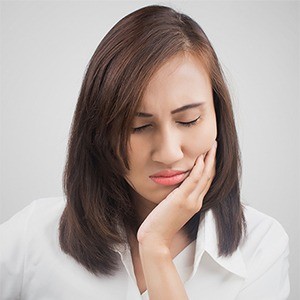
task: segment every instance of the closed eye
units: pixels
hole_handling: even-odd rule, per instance
[[[187,122],[177,122],[180,124],[184,126],[189,127],[196,124],[198,120],[199,120],[201,116],[198,117],[194,120]]]
[[[176,122],[179,124],[186,127],[189,127],[197,124],[197,122],[200,118],[202,116],[197,117],[195,120],[194,120],[187,122]],[[139,133],[146,130],[147,129],[152,126],[151,124],[147,124],[145,125],[140,127],[134,128],[132,129],[133,133]]]

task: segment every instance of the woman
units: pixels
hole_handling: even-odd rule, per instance
[[[64,177],[65,201],[61,198],[39,199],[1,226],[1,243],[4,249],[1,259],[1,299],[203,299],[287,299],[289,292],[288,263],[288,237],[281,225],[274,219],[248,206],[241,204],[239,185],[240,167],[238,142],[230,98],[217,57],[207,37],[198,24],[189,17],[164,6],[148,6],[131,13],[116,24],[102,40],[90,61],[82,86],[74,116]]]

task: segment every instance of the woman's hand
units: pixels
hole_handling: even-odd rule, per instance
[[[154,208],[141,225],[138,231],[137,236],[138,241],[141,246],[148,249],[148,251],[152,249],[170,249],[171,242],[176,233],[185,225],[191,217],[201,209],[204,196],[207,192],[215,175],[215,159],[217,142],[216,141],[205,157],[202,155],[198,157],[193,168],[188,176],[179,187],[174,190],[160,203]]]

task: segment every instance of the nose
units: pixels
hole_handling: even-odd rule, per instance
[[[180,160],[185,156],[182,149],[182,141],[181,137],[178,132],[174,131],[171,129],[166,129],[153,139],[153,143],[152,160],[156,162],[162,163],[166,165],[171,165]]]

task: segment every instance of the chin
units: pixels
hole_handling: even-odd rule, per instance
[[[153,203],[158,204],[164,200],[176,187],[166,187],[163,189],[158,189],[154,191],[154,192],[149,195],[148,195],[144,198]]]
[[[165,186],[157,187],[153,189],[153,187],[148,189],[147,191],[143,190],[143,192],[139,192],[139,190],[133,189],[131,186],[131,191],[135,199],[138,200],[138,199],[150,202],[157,205],[158,204],[164,200],[171,192],[179,186],[179,185],[175,186]]]

